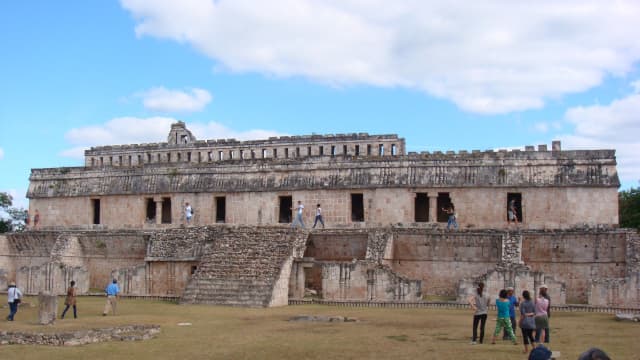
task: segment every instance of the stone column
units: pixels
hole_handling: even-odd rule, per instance
[[[437,222],[437,215],[438,211],[437,206],[437,195],[435,196],[430,196],[428,197],[429,201],[429,222],[433,223]]]
[[[54,323],[57,316],[58,300],[57,296],[52,294],[48,292],[40,292],[38,295],[39,306],[39,310],[38,314],[39,324],[44,325],[49,325]]]
[[[158,224],[158,225],[162,223],[162,199],[158,200],[159,199],[154,199],[156,206],[156,224]]]

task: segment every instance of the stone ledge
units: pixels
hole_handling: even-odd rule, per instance
[[[119,327],[96,329],[81,330],[57,333],[34,333],[20,332],[0,331],[0,344],[5,345],[19,344],[24,345],[70,346],[75,346],[110,341],[136,341],[152,339],[160,332],[160,325],[127,325]]]

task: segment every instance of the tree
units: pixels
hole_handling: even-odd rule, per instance
[[[13,199],[11,195],[5,192],[0,192],[0,233],[25,230],[25,221],[28,215],[26,209],[12,207],[12,203]]]
[[[628,190],[619,192],[619,222],[621,227],[640,229],[640,188],[631,188]]]

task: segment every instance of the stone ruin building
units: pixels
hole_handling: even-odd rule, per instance
[[[24,232],[0,235],[0,288],[14,280],[30,295],[46,290],[62,294],[71,278],[77,282],[81,293],[100,291],[114,276],[128,295],[178,297],[182,303],[203,303],[245,306],[278,306],[312,294],[326,300],[413,302],[432,296],[445,296],[464,301],[476,281],[484,281],[492,294],[507,286],[533,290],[546,283],[556,304],[575,303],[615,307],[640,307],[640,237],[636,231],[618,228],[617,176],[615,150],[562,150],[560,142],[517,150],[406,153],[404,139],[395,135],[343,134],[275,137],[257,141],[197,140],[181,121],[172,125],[167,142],[93,147],[85,152],[84,167],[32,169],[28,193],[30,214],[40,211],[39,225]],[[305,205],[305,229],[291,229],[292,211],[299,200]],[[447,232],[445,209],[453,203],[461,229]],[[321,204],[326,227],[312,229],[316,204]],[[507,224],[507,207],[514,199],[520,223]],[[191,224],[184,224],[183,208],[188,201],[195,211]]]

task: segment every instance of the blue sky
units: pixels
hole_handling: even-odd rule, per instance
[[[285,134],[289,135],[360,132],[395,133],[406,138],[408,151],[494,149],[546,144],[560,138],[564,149],[617,148],[618,168],[624,188],[640,185],[640,42],[636,41],[640,30],[640,3],[636,1],[566,1],[562,2],[488,1],[470,7],[467,2],[442,2],[324,1],[148,1],[22,1],[1,3],[0,9],[0,190],[13,193],[17,205],[24,206],[30,168],[82,166],[82,149],[96,145],[165,141],[169,123],[182,119],[199,139],[235,138],[246,139]]]

